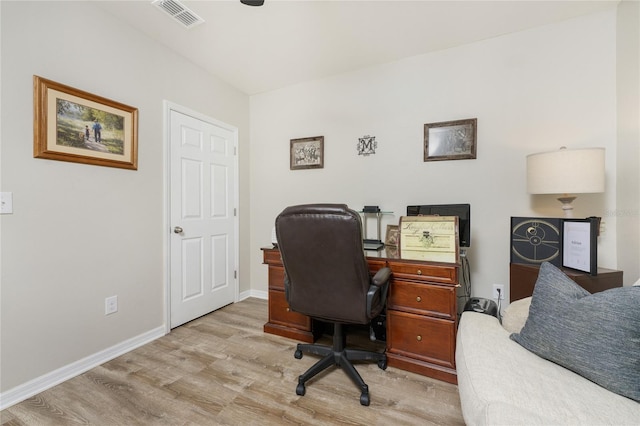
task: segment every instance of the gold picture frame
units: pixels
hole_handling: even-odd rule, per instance
[[[477,118],[470,119],[424,124],[424,161],[434,161],[451,160],[472,159],[476,159],[477,144],[476,140],[477,132]]]
[[[133,107],[86,92],[34,75],[34,157],[39,158],[137,170],[138,156],[137,150],[138,110]]]
[[[404,259],[459,264],[459,218],[455,216],[401,216],[400,221],[400,257]]]
[[[324,136],[317,136],[313,137],[294,139],[290,140],[290,169],[292,170],[324,168]]]

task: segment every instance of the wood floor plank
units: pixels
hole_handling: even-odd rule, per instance
[[[359,390],[340,369],[330,369],[308,382],[306,396],[296,396],[297,377],[317,361],[317,357],[305,355],[299,361],[293,355],[297,341],[263,333],[262,328],[267,319],[267,301],[251,298],[236,304],[230,305],[175,329],[168,335],[108,362],[1,412],[0,421],[1,426],[46,425],[362,425],[463,425],[457,386],[390,367],[383,372],[375,363],[357,363],[356,367],[370,388],[371,405],[367,408],[359,404]],[[369,342],[367,335],[355,332],[349,336],[348,345],[385,348],[381,342]],[[329,343],[331,337],[324,336],[319,340]]]

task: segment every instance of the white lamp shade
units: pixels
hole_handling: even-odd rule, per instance
[[[604,148],[573,149],[561,149],[557,151],[532,154],[527,156],[527,189],[529,194],[572,194],[605,192],[605,152]]]

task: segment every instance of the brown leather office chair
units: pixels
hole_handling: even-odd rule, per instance
[[[354,367],[351,361],[374,361],[383,371],[387,366],[386,354],[382,353],[345,348],[346,337],[343,331],[343,324],[368,324],[384,309],[391,272],[389,268],[382,268],[371,278],[363,247],[362,224],[358,213],[341,204],[317,204],[287,207],[275,220],[277,240],[285,270],[285,294],[291,310],[331,323],[334,328],[333,347],[314,344],[298,344],[294,357],[300,360],[303,352],[323,356],[320,360],[299,377],[296,393],[301,396],[305,394],[305,383],[322,371],[333,366],[341,367],[361,390],[360,403],[366,406],[370,403],[368,387]]]

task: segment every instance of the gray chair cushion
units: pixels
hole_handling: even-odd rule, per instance
[[[579,286],[556,267],[548,263],[542,263],[535,287],[527,320],[520,333],[513,333],[510,338],[532,352],[573,371],[611,391],[640,402],[640,287],[624,287],[591,294]]]

